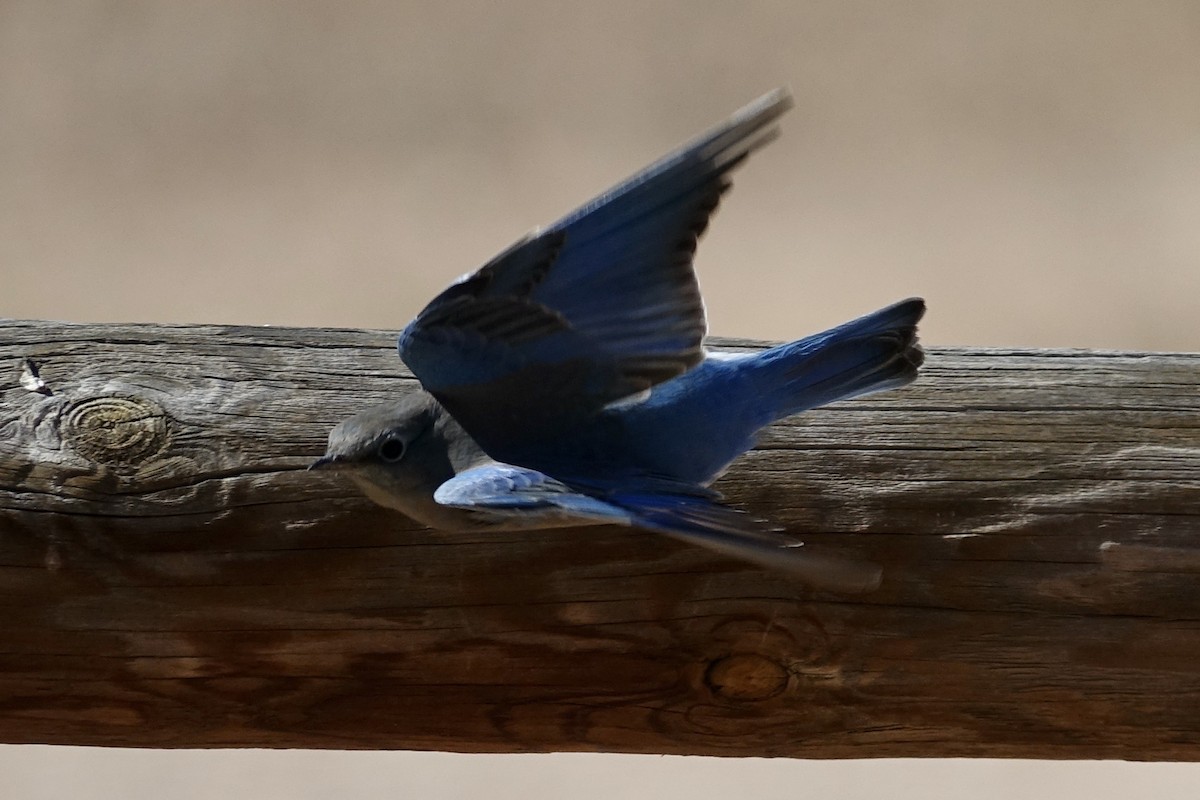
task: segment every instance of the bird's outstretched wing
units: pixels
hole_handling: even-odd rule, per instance
[[[405,329],[398,340],[401,357],[422,383],[491,455],[507,461],[508,445],[553,437],[605,405],[683,373],[703,358],[701,345],[706,329],[703,305],[691,263],[696,244],[729,181],[729,173],[751,153],[776,135],[775,121],[791,106],[790,95],[778,89],[741,110],[725,122],[550,226],[527,237],[439,295]]]
[[[443,505],[496,515],[496,523],[522,527],[542,527],[581,523],[626,525],[644,528],[797,578],[812,587],[843,593],[861,593],[876,589],[882,574],[877,565],[816,553],[748,515],[718,503],[710,491],[680,486],[681,493],[631,490],[613,492],[603,497],[589,496],[537,471],[505,464],[489,464],[464,471],[438,488],[434,498]]]

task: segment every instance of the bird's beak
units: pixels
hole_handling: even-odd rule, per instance
[[[335,455],[325,455],[310,464],[306,469],[311,470],[324,469],[339,463],[343,460]]]

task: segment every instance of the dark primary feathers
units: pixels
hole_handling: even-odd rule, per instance
[[[706,331],[704,308],[691,262],[697,242],[729,181],[729,172],[777,133],[774,123],[792,104],[787,92],[779,90],[761,98],[712,130],[546,228],[522,240],[434,299],[400,335],[400,354],[423,384],[488,451],[503,451],[506,442],[549,436],[606,405],[687,371],[703,358],[701,344]]]

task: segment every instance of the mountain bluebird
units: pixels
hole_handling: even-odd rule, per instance
[[[789,94],[780,89],[754,102],[720,125],[544,229],[535,231],[438,295],[399,336],[399,353],[424,389],[359,414],[333,428],[325,455],[313,467],[341,466],[370,499],[439,529],[517,529],[611,523],[655,531],[797,577],[813,586],[847,592],[868,591],[880,582],[878,566],[811,552],[766,523],[725,505],[709,486],[774,421],[833,401],[902,386],[913,381],[924,356],[915,339],[924,301],[909,299],[819,334],[751,354],[711,354],[704,351],[705,314],[692,263],[697,242],[738,164],[777,135],[776,121],[791,105]]]

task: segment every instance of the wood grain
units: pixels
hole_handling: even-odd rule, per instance
[[[239,746],[529,751],[575,750],[807,757],[970,756],[1200,760],[1200,354],[933,349],[920,382],[905,390],[819,409],[772,428],[718,485],[735,504],[781,521],[815,548],[872,559],[886,567],[882,589],[853,599],[818,593],[754,568],[638,531],[600,528],[485,535],[432,533],[368,502],[335,476],[304,472],[333,424],[362,407],[411,389],[386,332],[2,321],[0,328],[0,741],[159,747]]]

